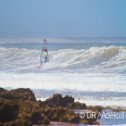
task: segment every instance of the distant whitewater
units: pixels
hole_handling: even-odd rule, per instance
[[[40,48],[41,50],[40,44],[35,50],[35,44],[30,44],[29,42],[30,47],[26,46],[24,43],[16,44],[16,46],[6,43],[6,46],[0,45],[0,86],[7,88],[14,88],[25,87],[32,88],[37,96],[41,98],[50,96],[54,93],[58,92],[64,95],[69,94],[75,97],[80,100],[85,102],[88,104],[109,105],[126,106],[126,50],[125,46],[114,46],[116,45],[107,46],[103,44],[102,46],[92,46],[84,48],[86,46],[83,44],[78,47],[77,44],[66,44],[65,46],[61,46],[64,44],[56,44],[51,51],[49,48],[49,62],[40,65]]]

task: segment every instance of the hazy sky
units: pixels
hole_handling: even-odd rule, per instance
[[[16,37],[39,37],[43,36],[56,37],[87,37],[110,36],[126,36],[126,0],[0,0],[0,36],[1,38]]]

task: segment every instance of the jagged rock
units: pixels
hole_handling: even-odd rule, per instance
[[[58,94],[54,94],[52,98],[47,99],[45,102],[45,104],[48,104],[50,106],[51,103],[51,106],[60,106],[61,104],[62,99],[62,95]]]
[[[68,111],[63,117],[62,121],[67,122],[75,123],[79,123],[80,122],[80,118],[78,114],[77,116],[74,112],[73,114],[73,111]]]
[[[35,101],[36,99],[33,92],[28,88],[24,89],[25,88],[18,88],[20,89],[11,90],[10,93],[12,95],[17,99],[22,100],[26,100]]]
[[[75,103],[74,102],[74,98],[70,96],[66,96],[62,98],[62,106],[65,106],[63,107],[67,106],[67,104]]]
[[[22,88],[9,91],[5,90],[1,88],[0,89],[0,99],[1,97],[0,104],[0,125],[11,126],[19,126],[20,123],[20,126],[32,126],[33,124],[37,125],[38,124],[45,125],[49,124],[49,121],[45,115],[42,115],[41,110],[41,106],[40,102],[37,102],[33,93],[30,89],[24,89]]]
[[[64,97],[63,98],[61,94],[54,94],[53,97],[48,99],[44,102],[45,104],[53,107],[58,106],[66,107],[68,105],[66,104],[74,103],[74,98],[70,97],[72,96],[66,96]]]
[[[23,117],[30,119],[32,123],[32,124],[39,125],[45,125],[49,124],[49,120],[45,114],[42,110],[46,108],[44,107],[42,107],[40,103],[41,102],[34,101],[36,102],[32,101],[23,101],[25,102],[20,101],[19,104],[19,115],[17,115],[21,118],[25,118]]]
[[[42,125],[48,125],[49,123],[49,121],[45,115],[40,112],[36,112],[32,113],[32,118],[31,116],[32,124],[40,125],[44,124]]]
[[[42,113],[47,116],[48,119],[52,121],[65,122],[79,123],[80,118],[78,117],[80,116],[78,116],[70,109],[62,107],[55,107],[49,108],[51,107],[45,107],[47,108],[43,109]]]
[[[0,94],[7,91],[8,90],[6,90],[2,88],[0,88]]]
[[[6,90],[2,88],[0,88],[0,99],[13,99],[14,97],[15,96],[10,95],[9,91]]]
[[[80,120],[80,117],[77,115],[71,115],[69,116],[68,117],[68,122],[75,123],[77,123],[78,124]]]
[[[74,102],[74,98],[70,96],[61,97],[63,96],[60,94],[54,94],[53,97],[50,98],[45,101],[36,101],[35,97],[33,93],[29,88],[25,89],[21,88],[9,91],[6,90],[2,88],[0,88],[0,126],[23,126],[42,125],[47,125],[51,122],[50,121],[66,122],[75,123],[80,123],[80,121],[84,122],[84,124],[95,124],[97,121],[97,117],[96,119],[92,119],[84,118],[84,120],[81,120],[79,116],[80,115],[75,114],[73,110],[74,109],[84,109],[86,108],[86,104],[82,103],[82,104],[78,102]],[[93,109],[97,110],[101,110],[100,107],[97,107],[97,109],[95,108]]]
[[[19,107],[18,109],[18,104],[12,101],[0,101],[0,122],[5,122],[16,119],[18,116],[18,111]]]
[[[6,92],[2,92],[0,95],[0,99],[5,99],[12,100],[16,98],[12,95],[7,91],[8,92],[4,91]]]
[[[67,107],[73,109],[86,109],[86,104],[85,103],[73,102],[75,103],[68,104]]]
[[[36,99],[33,92],[29,89],[27,88],[28,89],[21,88],[9,91],[6,90],[2,88],[0,88],[0,98],[2,99],[17,100],[26,100],[35,101]]]
[[[24,119],[19,119],[11,121],[5,123],[1,123],[0,126],[20,126],[18,125],[23,126],[32,126],[32,124],[30,120]]]

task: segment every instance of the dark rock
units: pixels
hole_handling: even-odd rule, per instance
[[[7,91],[8,90],[6,90],[2,88],[0,88],[0,94]]]
[[[73,109],[86,109],[86,104],[85,103],[73,102],[75,103],[68,104],[67,107]]]
[[[13,99],[14,97],[15,96],[10,95],[9,91],[6,90],[2,88],[0,88],[0,99]]]
[[[49,119],[45,117],[42,121],[42,125],[49,125],[50,124],[50,120]]]
[[[32,118],[31,116],[32,122],[33,124],[37,124],[40,125],[41,124],[40,120],[42,120],[41,117],[41,113],[37,112],[33,112],[35,113],[32,113]]]
[[[25,89],[21,88],[9,91],[6,90],[2,88],[0,88],[0,126],[23,126],[42,125],[48,125],[50,122],[51,121],[63,122],[78,123],[81,121],[85,124],[95,124],[97,121],[97,117],[96,119],[92,119],[84,118],[82,121],[79,116],[79,115],[74,113],[73,109],[86,109],[86,104],[82,103],[82,104],[78,102],[74,102],[74,98],[70,96],[61,97],[63,96],[60,94],[54,94],[53,97],[50,98],[45,101],[36,101],[35,97],[33,93],[30,89]],[[93,109],[97,110],[101,110],[100,106],[96,108]]]
[[[23,118],[30,119],[32,123],[32,124],[39,125],[45,125],[49,124],[49,120],[45,114],[42,110],[45,109],[45,108],[41,106],[40,102],[34,101],[36,102],[32,101],[27,101],[21,102],[20,100],[19,105],[19,116],[18,114],[19,118]]]
[[[16,98],[7,91],[3,92],[0,94],[0,99],[5,99],[12,100]]]
[[[73,111],[68,111],[63,117],[62,121],[67,122],[75,123],[79,123],[80,121],[80,117],[72,112]]]
[[[80,118],[78,117],[80,116],[78,116],[70,109],[62,107],[57,107],[49,108],[51,107],[46,107],[43,111],[42,113],[47,116],[48,119],[52,121],[65,122],[79,123]]]
[[[63,97],[62,101],[62,105],[63,107],[67,106],[67,104],[75,103],[74,102],[74,98],[70,96],[66,96],[64,97]]]
[[[54,94],[53,97],[46,100],[45,103],[46,104],[50,105],[50,103],[53,107],[55,105],[56,106],[60,106],[62,102],[62,95],[58,94]]]
[[[21,88],[13,90],[12,91],[11,89],[10,94],[16,98],[17,99],[22,100],[26,100],[35,101],[36,99],[33,92],[28,88],[24,89],[25,88]]]
[[[94,110],[92,111],[97,111],[101,112],[104,108],[105,107],[99,106],[87,106],[87,109]]]
[[[68,122],[75,123],[79,123],[80,121],[80,117],[77,115],[72,115],[68,117]]]
[[[4,122],[16,119],[18,116],[18,108],[19,110],[18,106],[19,107],[17,103],[10,101],[0,101],[0,122]]]
[[[46,115],[42,114],[42,109],[43,109],[40,102],[37,102],[33,93],[30,89],[24,89],[22,88],[9,91],[5,90],[1,88],[0,89],[0,108],[0,125],[4,126],[32,126],[33,124],[37,125],[39,124],[44,125],[48,125],[49,123],[49,121]]]
[[[2,99],[17,100],[26,100],[35,101],[36,99],[33,92],[29,89],[28,88],[26,89],[21,88],[9,91],[5,90],[1,88],[0,89],[0,98]]]
[[[22,119],[18,119],[16,120],[10,121],[5,123],[1,123],[0,126],[32,126],[32,124],[30,120]]]
[[[16,125],[19,126],[20,123],[20,126],[32,126],[32,121],[31,120],[26,118],[21,118],[23,119],[18,119],[14,121],[14,126]]]
[[[48,99],[44,102],[42,102],[51,107],[60,106],[65,107],[68,105],[66,104],[74,103],[74,98],[73,98],[70,96],[61,97],[63,96],[60,94],[54,94],[53,97]]]

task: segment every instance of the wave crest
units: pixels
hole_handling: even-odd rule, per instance
[[[44,64],[42,68],[38,69],[39,64],[40,52],[39,50],[33,50],[14,48],[8,48],[10,49],[4,48],[0,48],[0,70],[3,71],[25,72],[40,72],[49,71],[53,72],[58,71],[62,71],[81,72],[105,72],[109,73],[113,72],[120,73],[125,72],[126,66],[126,49],[123,47],[110,46],[108,47],[94,47],[87,49],[78,50],[72,49],[66,49],[55,51],[53,51],[49,52],[49,62]]]

